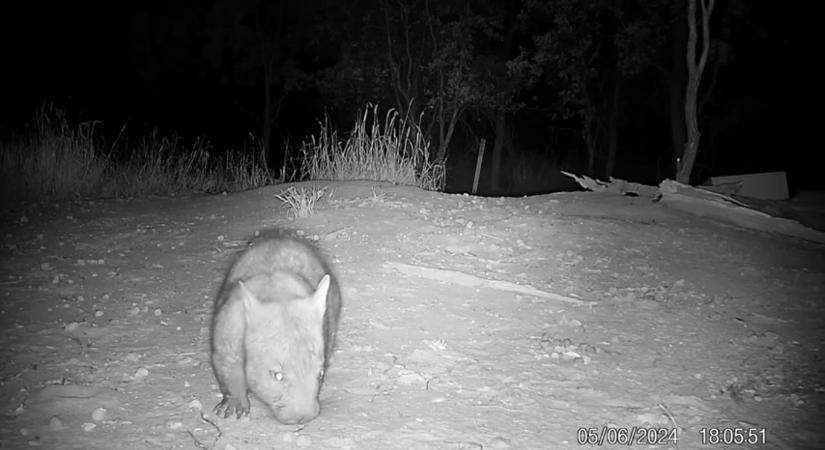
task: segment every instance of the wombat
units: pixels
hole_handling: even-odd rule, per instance
[[[278,421],[287,424],[304,423],[313,419],[320,413],[319,393],[334,345],[341,305],[341,295],[337,280],[318,251],[305,241],[290,237],[276,237],[259,241],[244,251],[228,272],[216,300],[212,326],[211,358],[213,368],[224,399],[214,407],[215,413],[223,417],[248,415],[250,410],[248,391],[268,406]]]

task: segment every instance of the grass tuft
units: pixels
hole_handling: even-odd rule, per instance
[[[313,184],[308,187],[302,186],[299,188],[292,186],[276,195],[276,197],[290,207],[290,210],[294,217],[299,218],[304,218],[313,214],[315,205],[319,199],[326,195],[327,191],[326,187],[320,188]]]
[[[328,119],[321,123],[318,136],[313,136],[301,146],[301,172],[305,178],[313,180],[362,180],[383,181],[416,186],[429,190],[444,190],[444,164],[430,161],[429,143],[418,124],[406,117],[402,118],[394,109],[388,111],[382,124],[379,120],[377,105],[366,109],[345,140],[339,139],[338,133],[329,123]],[[372,118],[370,125],[370,110]]]

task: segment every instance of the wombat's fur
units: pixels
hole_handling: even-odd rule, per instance
[[[216,301],[212,326],[212,364],[224,398],[213,410],[222,417],[249,415],[250,406],[247,390],[268,406],[279,421],[286,424],[303,423],[315,418],[320,412],[319,393],[334,345],[341,304],[340,290],[336,279],[319,253],[308,243],[292,237],[277,237],[259,241],[245,251],[229,270]]]

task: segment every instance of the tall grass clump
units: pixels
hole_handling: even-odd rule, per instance
[[[428,190],[442,190],[444,185],[444,165],[430,160],[429,143],[420,126],[408,117],[401,117],[393,108],[387,112],[382,125],[379,120],[378,105],[372,107],[372,120],[370,126],[370,107],[366,108],[346,139],[342,141],[327,119],[321,124],[318,136],[313,136],[301,146],[301,172],[304,177],[313,180],[362,180],[385,181],[401,184],[418,186]]]
[[[166,195],[175,193],[241,191],[274,183],[276,179],[263,162],[262,151],[251,152],[230,150],[220,153],[215,152],[207,139],[200,137],[188,144],[176,135],[165,137],[155,131],[136,139],[129,139],[124,132],[126,127],[121,128],[120,133],[110,147],[97,132],[98,121],[82,122],[75,126],[70,125],[62,111],[53,107],[43,105],[36,114],[34,126],[11,138],[0,142],[0,191],[3,205],[27,201],[56,201],[76,198],[137,197],[151,194]]]
[[[217,156],[208,140],[202,137],[197,138],[188,146],[178,135],[161,136],[154,130],[128,147],[129,152],[127,157],[119,161],[119,166],[115,174],[116,179],[110,185],[114,196],[138,196],[150,194],[165,194],[187,192],[236,192],[266,185],[274,182],[273,173],[264,166],[260,152],[257,157],[246,152],[227,151],[221,156]]]
[[[103,179],[110,170],[112,163],[109,150],[97,135],[95,128],[100,123],[95,121],[83,122],[71,127],[62,111],[44,103],[36,113],[33,128],[19,136],[0,142],[0,186],[3,204],[23,200],[46,199],[61,200],[74,197],[95,196],[100,190]]]

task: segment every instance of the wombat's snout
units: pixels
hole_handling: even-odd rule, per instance
[[[283,408],[275,412],[276,418],[282,423],[287,425],[307,423],[318,416],[320,412],[320,403],[316,401],[302,408]]]

